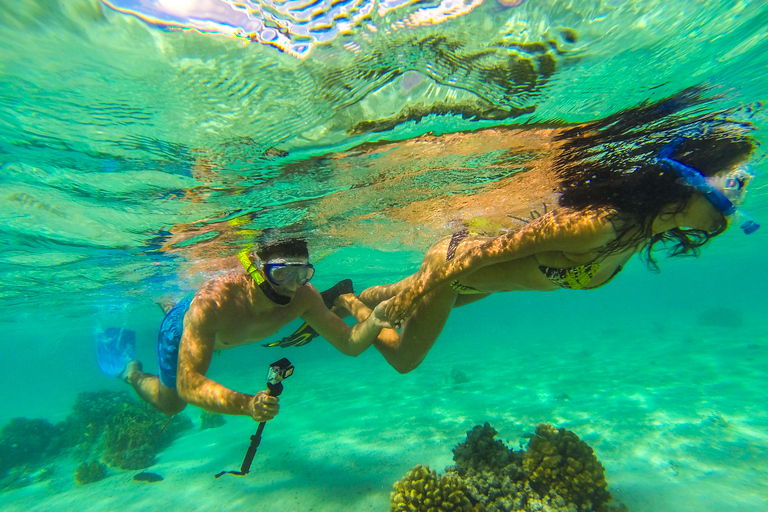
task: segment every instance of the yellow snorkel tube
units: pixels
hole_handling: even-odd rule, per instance
[[[239,260],[253,279],[255,283],[268,299],[279,305],[287,305],[293,299],[291,297],[283,295],[274,290],[270,284],[266,280],[259,271],[255,264],[250,260],[249,255],[254,244],[249,244],[238,253]]]
[[[260,273],[253,262],[249,259],[249,254],[252,248],[252,243],[242,249],[238,254],[238,258],[245,268],[246,271],[250,274],[254,281],[257,285],[261,285],[266,280]]]

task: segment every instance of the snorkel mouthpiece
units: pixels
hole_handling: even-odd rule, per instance
[[[740,226],[741,230],[746,234],[752,234],[760,228],[760,225],[749,217],[743,212],[736,212],[741,216],[743,221]]]
[[[680,182],[694,188],[700,193],[717,209],[733,221],[740,223],[740,229],[746,234],[752,234],[761,226],[742,210],[738,210],[732,201],[708,182],[702,172],[670,157],[674,151],[685,138],[678,136],[659,151],[657,158],[658,162],[672,169],[678,176]]]

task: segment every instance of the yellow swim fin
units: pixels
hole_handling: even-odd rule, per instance
[[[269,347],[298,347],[306,344],[320,335],[310,326],[305,321],[301,327],[292,334],[280,340],[263,345]]]
[[[310,342],[320,334],[316,331],[305,322],[301,327],[292,334],[277,341],[264,344],[265,347],[295,347],[302,346]],[[340,295],[348,293],[354,293],[352,280],[348,279],[344,279],[336,284],[332,287],[320,293],[321,296],[327,308],[333,307],[334,302]]]

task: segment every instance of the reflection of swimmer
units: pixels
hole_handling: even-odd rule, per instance
[[[348,283],[343,282],[322,294],[309,283],[315,270],[309,262],[306,243],[301,239],[262,244],[254,254],[246,250],[239,255],[245,271],[231,273],[209,280],[194,296],[179,303],[168,311],[158,334],[159,376],[143,373],[141,364],[136,359],[125,364],[124,356],[132,350],[133,335],[121,334],[118,330],[108,331],[99,347],[100,366],[110,371],[118,361],[125,366],[122,375],[140,397],[167,415],[177,414],[189,403],[212,412],[250,416],[257,422],[271,420],[279,412],[278,400],[263,390],[253,395],[236,392],[206,377],[214,351],[255,343],[273,334],[290,322],[300,317],[342,353],[353,356],[360,354],[370,346],[383,326],[390,326],[383,318],[384,303],[365,320],[351,327],[329,311],[325,304],[334,302],[341,307],[350,307],[355,300]],[[114,376],[117,371],[104,372]]]
[[[146,248],[157,254],[172,255],[182,253],[187,260],[194,261],[194,268],[189,272],[216,271],[233,266],[211,255],[231,254],[232,245],[241,245],[244,238],[250,238],[258,232],[243,226],[254,221],[255,212],[246,210],[220,212],[212,218],[196,218],[191,222],[178,224],[158,230],[146,242]],[[248,137],[240,137],[220,143],[216,149],[193,148],[189,153],[194,157],[190,170],[197,183],[193,187],[174,191],[175,196],[194,202],[208,201],[211,195],[223,190],[234,191],[239,194],[244,194],[260,186],[262,180],[256,179],[256,184],[250,183],[238,173],[227,172],[228,167],[257,166],[284,157],[289,153],[272,146],[265,147]]]
[[[704,102],[696,91],[687,91],[654,104],[646,104],[609,117],[563,130],[559,137],[561,144],[553,158],[553,172],[557,179],[558,207],[503,235],[491,238],[462,231],[431,246],[417,273],[397,283],[369,288],[360,294],[361,301],[371,308],[394,296],[386,310],[390,321],[403,323],[400,332],[386,328],[374,344],[396,370],[408,373],[421,363],[443,329],[452,308],[475,302],[493,293],[520,290],[594,289],[611,281],[633,255],[641,253],[651,267],[655,267],[652,252],[659,242],[670,247],[672,255],[696,255],[700,247],[727,228],[751,176],[741,165],[756,146],[747,134],[750,125],[703,112],[684,119],[685,110]],[[368,308],[359,307],[351,313],[360,319],[368,315]],[[749,220],[741,226],[747,234],[758,227]]]

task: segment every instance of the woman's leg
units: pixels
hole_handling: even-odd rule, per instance
[[[404,279],[397,283],[392,284],[375,286],[368,288],[359,294],[358,298],[363,303],[370,308],[375,308],[381,302],[393,297],[402,291],[408,289],[412,284],[420,275],[420,273],[416,273]]]
[[[441,333],[457,298],[457,293],[446,286],[426,295],[420,302],[413,314],[404,322],[396,344],[390,335],[384,338],[380,335],[374,345],[390,364],[400,373],[408,373],[418,367],[434,344]],[[390,334],[382,331],[382,334]]]
[[[459,295],[453,307],[456,308],[464,306],[485,298],[492,294],[489,293],[483,293],[479,294],[467,294]]]
[[[408,373],[419,366],[441,333],[452,308],[457,304],[458,293],[446,285],[421,298],[413,314],[404,322],[400,333],[393,329],[383,329],[374,344],[387,361],[400,373]],[[359,297],[359,306],[349,305],[349,309],[357,321],[363,321],[370,313],[370,309],[382,302],[412,287],[421,277],[446,261],[446,253],[451,238],[446,238],[433,245],[424,257],[419,271],[395,284],[372,287],[362,292]]]
[[[410,288],[420,279],[425,272],[429,272],[446,261],[446,251],[451,238],[446,238],[433,245],[427,252],[420,266],[419,271],[394,284],[374,286],[367,289],[359,294],[359,298],[364,304],[370,308],[374,308],[381,302],[395,296],[401,292]]]
[[[405,321],[400,333],[393,329],[383,329],[375,341],[374,345],[394,369],[401,373],[407,373],[418,367],[434,344],[441,332],[456,301],[457,293],[446,286],[427,295],[421,300],[413,315]],[[352,297],[345,300],[343,306],[350,311],[358,322],[364,321],[371,314],[371,309],[361,301]]]
[[[357,297],[351,294],[340,296],[337,302],[342,308],[352,314],[357,322],[362,322],[366,320],[373,311]],[[382,329],[374,344],[381,351],[380,346],[396,348],[399,343],[399,333],[394,329]]]

